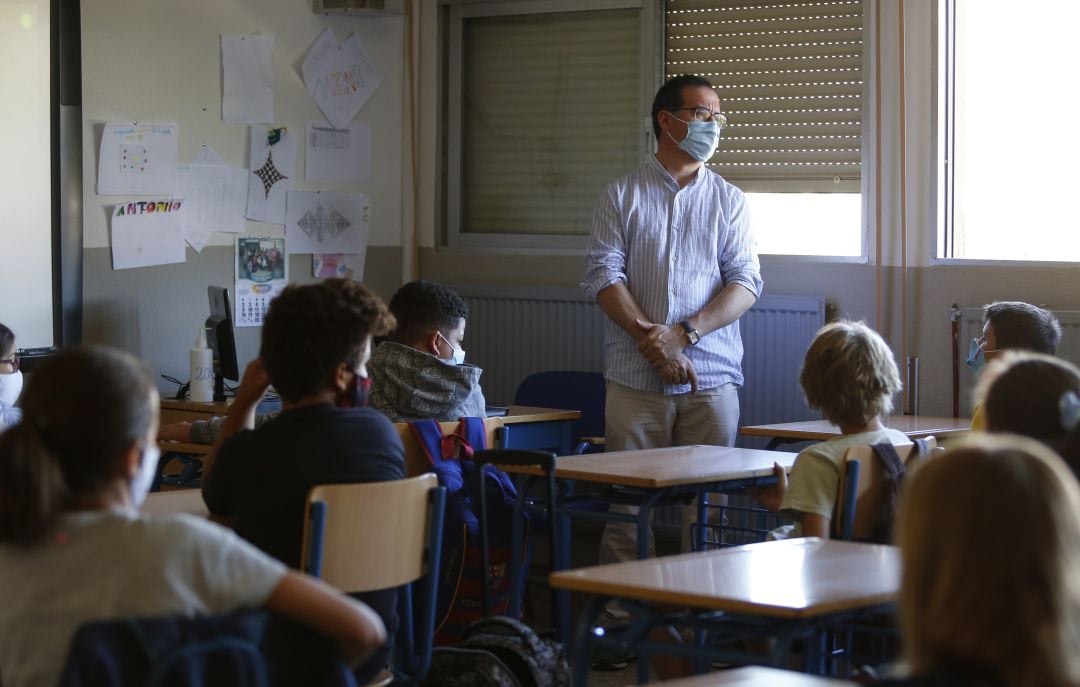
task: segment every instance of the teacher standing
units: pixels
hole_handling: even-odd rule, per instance
[[[656,94],[652,108],[652,123],[658,146],[656,156],[634,172],[609,184],[597,203],[587,253],[587,270],[583,286],[605,312],[606,446],[609,451],[699,444],[732,445],[740,417],[737,389],[743,382],[741,367],[743,351],[737,319],[752,306],[763,289],[758,260],[753,249],[744,193],[704,166],[715,150],[725,121],[716,92],[708,80],[695,76],[678,76],[665,83]],[[636,538],[633,524],[609,523],[602,537],[600,559],[602,563],[636,558]],[[688,549],[688,513],[684,513],[683,546]]]

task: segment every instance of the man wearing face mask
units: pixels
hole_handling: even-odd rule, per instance
[[[371,358],[372,390],[368,405],[386,414],[394,422],[427,419],[450,421],[465,417],[484,417],[486,402],[479,382],[482,371],[479,367],[465,363],[465,351],[462,346],[468,315],[467,305],[456,293],[437,283],[420,280],[404,284],[392,297],[389,307],[396,320],[396,327],[390,338],[377,346]]]
[[[658,152],[639,169],[611,183],[597,202],[586,256],[587,268],[583,287],[609,317],[605,328],[606,439],[607,451],[696,444],[732,445],[737,430],[739,411],[737,388],[744,382],[741,370],[742,348],[737,319],[753,305],[762,288],[758,259],[753,249],[743,193],[704,165],[716,148],[727,119],[720,112],[720,101],[709,80],[695,76],[677,76],[658,90],[652,108],[652,124]],[[633,526],[610,523],[605,530],[601,548],[601,563],[635,558],[636,546]],[[684,526],[684,547],[689,543]]]
[[[357,282],[331,278],[321,283],[289,286],[272,301],[263,324],[260,357],[249,365],[204,468],[203,497],[211,514],[234,519],[237,534],[293,568],[300,568],[306,497],[313,485],[389,481],[405,477],[404,449],[396,429],[385,416],[365,406],[367,369],[373,335],[383,335],[393,327],[393,318],[379,297]],[[397,626],[395,589],[356,595],[380,615],[391,638]],[[255,409],[271,382],[282,398],[282,412],[253,430]],[[369,662],[374,667],[385,665],[385,650]]]
[[[21,411],[15,405],[21,393],[23,384],[23,377],[19,367],[20,361],[16,354],[15,337],[13,333],[7,326],[0,324],[0,433],[9,426],[16,424],[21,418]]]
[[[978,375],[988,362],[1007,350],[1023,350],[1054,355],[1062,336],[1060,324],[1051,311],[1023,302],[1015,301],[999,301],[984,306],[984,325],[981,337],[972,340],[966,363]],[[985,430],[985,419],[983,415],[981,404],[976,404],[973,410],[971,430]]]

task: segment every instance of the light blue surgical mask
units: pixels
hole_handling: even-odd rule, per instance
[[[980,338],[974,338],[971,342],[968,355],[966,361],[967,365],[977,374],[981,372],[987,363],[983,346],[983,340]]]
[[[465,350],[451,343],[441,332],[436,332],[451,349],[452,353],[451,358],[441,358],[442,361],[448,364],[459,365],[464,364],[465,358]]]
[[[681,141],[677,141],[668,133],[669,137],[683,150],[696,160],[704,162],[711,158],[718,146],[721,130],[720,123],[714,120],[706,121],[691,120],[685,121],[671,115],[676,119],[687,124],[688,129],[686,137]]]

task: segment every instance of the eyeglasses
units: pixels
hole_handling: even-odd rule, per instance
[[[21,357],[15,354],[12,358],[6,359],[0,359],[0,364],[9,364],[12,368],[12,372],[18,372],[20,369]]]
[[[717,123],[721,129],[725,128],[728,122],[726,116],[719,112],[712,112],[708,109],[704,107],[681,107],[675,111],[693,111],[692,117],[696,121],[705,122],[712,121]]]

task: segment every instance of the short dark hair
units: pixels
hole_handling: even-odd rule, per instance
[[[15,337],[11,329],[0,322],[0,356],[5,354],[14,347]]]
[[[674,111],[683,106],[682,92],[685,87],[701,87],[714,88],[712,83],[703,77],[692,75],[680,75],[671,78],[658,90],[654,98],[651,114],[654,135],[658,141],[661,133],[657,115],[662,111]]]
[[[324,391],[332,384],[333,372],[341,362],[353,367],[358,366],[365,342],[372,336],[387,333],[393,326],[394,320],[379,297],[361,284],[347,279],[328,279],[320,283],[288,286],[271,303],[264,321],[260,355],[271,381],[283,399],[293,401]]]
[[[984,318],[993,327],[997,350],[1028,350],[1051,355],[1055,353],[1061,338],[1061,327],[1056,317],[1049,311],[1024,302],[1012,301],[1000,301],[984,306]]]
[[[419,280],[404,284],[392,297],[389,308],[398,323],[393,338],[398,342],[406,342],[413,341],[437,329],[445,334],[458,326],[460,320],[468,320],[468,306],[462,298],[450,289],[438,283],[424,280]]]

